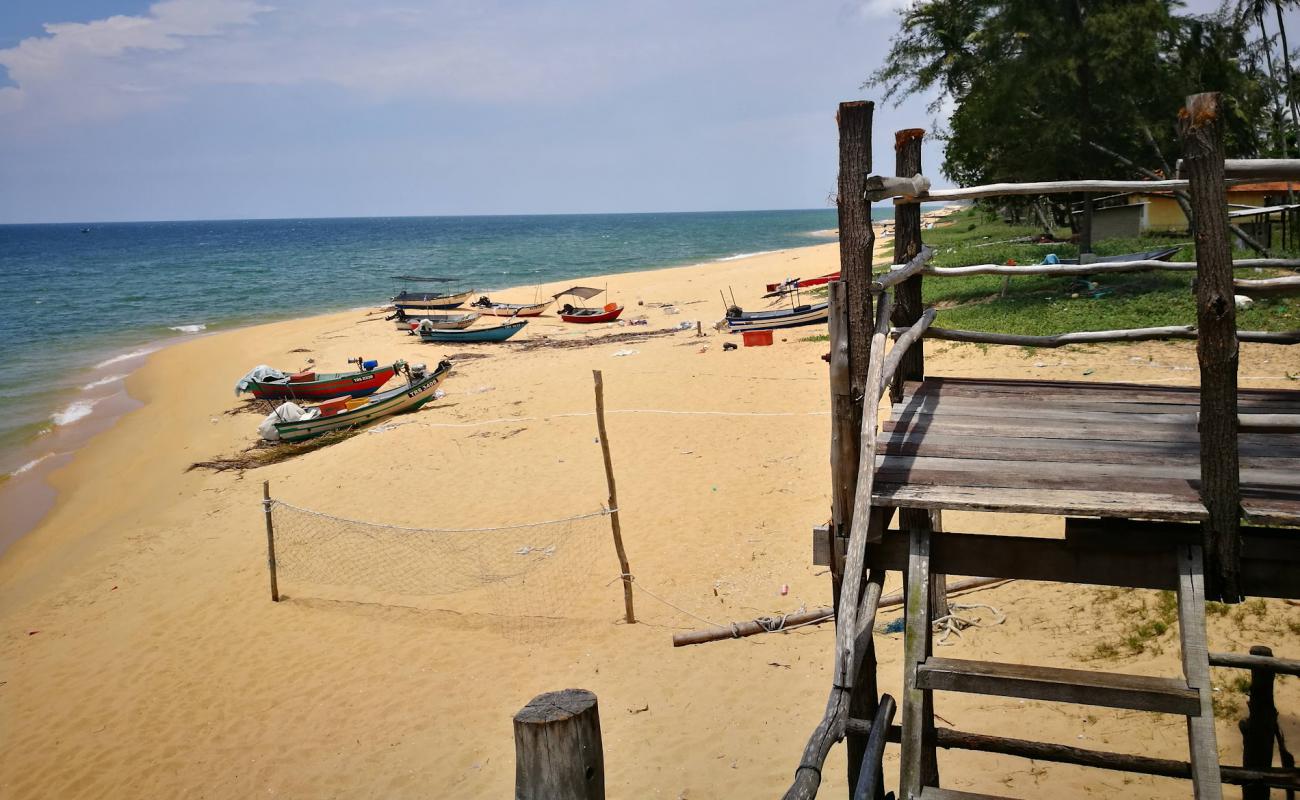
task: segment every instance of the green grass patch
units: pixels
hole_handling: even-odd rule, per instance
[[[940,308],[935,324],[942,327],[1030,335],[1047,335],[1065,332],[1195,324],[1196,314],[1192,286],[1193,272],[1145,272],[1072,277],[1012,276],[1003,295],[1004,276],[925,277],[922,290],[924,303]],[[936,250],[932,266],[957,266],[986,263],[1005,264],[1010,258],[1020,264],[1036,264],[1052,253],[1063,259],[1077,257],[1078,247],[1065,242],[1043,245],[1006,241],[1038,233],[1034,227],[1008,225],[975,208],[952,215],[952,224],[923,232],[925,242]],[[1251,308],[1237,311],[1238,327],[1245,330],[1300,330],[1300,301],[1294,298],[1258,299]],[[1183,244],[1172,260],[1191,261],[1195,258],[1188,236],[1152,235],[1131,239],[1112,239],[1098,242],[1094,249],[1100,255],[1115,255]],[[1238,277],[1269,277],[1289,272],[1265,271],[1238,274]]]

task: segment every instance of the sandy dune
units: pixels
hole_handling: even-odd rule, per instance
[[[288,502],[334,514],[408,526],[477,527],[547,519],[598,509],[607,494],[593,417],[592,368],[604,371],[622,519],[633,572],[642,586],[699,618],[720,623],[829,603],[829,577],[810,563],[810,529],[829,515],[827,377],[815,328],[778,333],[775,347],[722,351],[727,334],[686,331],[640,341],[537,348],[423,345],[364,312],[346,312],[202,337],[158,352],[129,381],[129,391],[147,404],[98,437],[52,478],[61,495],[55,511],[0,559],[0,795],[7,797],[504,797],[514,783],[510,716],[538,692],[567,687],[591,688],[600,698],[610,798],[774,797],[784,789],[829,688],[832,638],[829,626],[673,650],[670,633],[705,624],[641,591],[636,596],[639,624],[624,625],[617,564],[603,518],[580,528],[557,554],[579,587],[540,592],[536,613],[570,618],[527,626],[509,624],[479,592],[395,602],[374,588],[324,590],[284,580],[285,601],[269,602],[260,482]],[[230,414],[234,379],[256,363],[341,369],[355,355],[432,363],[453,352],[487,355],[459,361],[441,399],[413,415],[282,463],[245,472],[185,471],[195,461],[236,454],[254,441],[258,415]],[[1131,656],[1121,640],[1157,607],[1154,592],[1120,596],[1095,589],[1014,582],[967,598],[1005,613],[1006,624],[975,629],[944,650],[950,655],[1071,666],[1116,642],[1120,653],[1101,662],[1129,672],[1176,674],[1177,632],[1171,628]],[[520,340],[570,341],[721,318],[720,287],[754,308],[763,283],[835,269],[833,243],[733,261],[609,277],[610,294],[648,327],[585,330],[548,317],[531,323]],[[1181,718],[944,694],[935,703],[945,725],[1160,756],[1186,757]],[[1192,343],[1083,348],[1026,355],[1021,349],[926,345],[935,374],[1194,383]],[[1059,796],[1186,797],[1186,783],[944,751],[939,763],[946,785],[1037,798],[1050,781]],[[1299,657],[1300,609],[1271,601],[1211,619],[1212,650],[1271,644],[1279,655]],[[1244,345],[1242,385],[1295,387],[1300,351]],[[899,693],[901,635],[880,635],[882,690]],[[1297,682],[1283,681],[1277,693],[1288,740],[1300,741]],[[1009,516],[980,522],[990,530],[1060,532],[1059,522]],[[1231,714],[1218,725],[1223,759],[1240,763],[1240,737]],[[845,796],[842,747],[826,769],[825,797]],[[1216,671],[1225,705],[1245,706],[1229,671]],[[527,302],[531,289],[495,297]]]

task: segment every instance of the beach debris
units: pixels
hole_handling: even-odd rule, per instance
[[[779,592],[781,596],[786,596],[789,592],[789,588],[788,584],[782,584],[780,588]]]
[[[674,305],[667,305],[662,307],[663,312],[667,315],[675,315],[680,313],[680,310]]]
[[[627,711],[630,714],[634,715],[639,714],[645,712],[649,710],[649,706],[647,702],[647,704],[639,708],[628,708]]]
[[[630,326],[648,326],[649,322],[647,318],[643,317],[639,317],[628,321],[626,324]]]
[[[523,341],[514,345],[516,350],[525,352],[538,349],[569,349],[614,344],[629,344],[663,336],[671,336],[680,332],[675,329],[624,331],[601,336],[585,336],[581,338],[560,339],[543,336]]]
[[[41,632],[38,628],[38,630],[29,630],[27,634],[29,636],[31,636],[39,634]]]
[[[437,399],[441,399],[446,396],[446,392],[440,388],[435,391],[433,396],[435,400]]]
[[[732,342],[724,343],[723,348],[724,351],[730,351],[738,349],[738,345]]]
[[[1094,374],[1095,370],[1094,370],[1090,368],[1083,371],[1082,375],[1086,376],[1089,375]]]
[[[476,389],[471,390],[466,394],[481,394],[496,390],[494,386],[481,386]]]
[[[1237,309],[1248,309],[1254,304],[1254,300],[1248,296],[1240,295],[1234,295],[1235,304]]]
[[[774,662],[768,662],[768,665],[771,666],[780,668],[791,669],[791,665],[773,661]]]
[[[675,326],[675,330],[688,330],[697,327],[697,323],[694,321],[684,320],[680,322]]]
[[[612,357],[625,357],[635,355],[639,353],[639,351],[635,349],[622,349],[612,354]]]

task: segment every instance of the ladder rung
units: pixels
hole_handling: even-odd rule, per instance
[[[936,787],[924,787],[918,800],[1009,800],[1001,796],[967,792]]]
[[[972,693],[1179,714],[1186,716],[1199,716],[1200,704],[1198,692],[1180,679],[931,657],[918,666],[917,688]]]

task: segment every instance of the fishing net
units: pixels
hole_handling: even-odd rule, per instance
[[[527,638],[552,622],[617,618],[621,588],[607,586],[608,575],[617,564],[609,540],[607,509],[558,520],[474,529],[442,529],[393,526],[339,517],[271,500],[278,581],[286,595],[450,611],[462,615],[475,615],[514,638]]]

